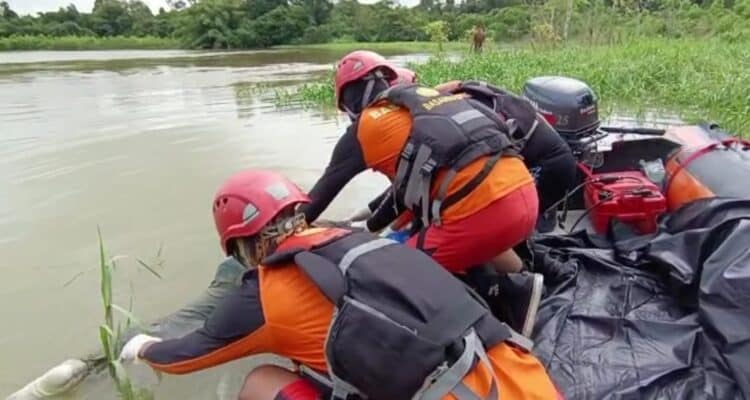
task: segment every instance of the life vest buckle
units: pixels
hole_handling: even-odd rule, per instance
[[[405,160],[409,160],[411,159],[414,152],[414,145],[412,142],[408,142],[405,146],[401,153],[401,158]]]
[[[433,171],[434,171],[437,165],[437,161],[435,159],[431,158],[430,158],[422,165],[420,169],[421,175],[426,177],[431,175]]]

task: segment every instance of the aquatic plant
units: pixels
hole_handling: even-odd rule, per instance
[[[128,376],[118,359],[123,340],[123,333],[134,324],[145,330],[143,326],[132,313],[133,298],[132,293],[129,297],[129,305],[126,309],[114,303],[112,298],[113,290],[113,273],[117,265],[117,257],[107,258],[100,230],[98,227],[99,263],[102,305],[104,313],[104,320],[99,329],[100,342],[107,361],[107,365],[110,375],[114,381],[120,397],[125,400],[140,400],[153,399],[153,393],[144,388],[136,388]],[[137,258],[138,265],[158,278],[162,277],[153,267]],[[121,314],[125,319],[124,324],[113,317],[115,311]],[[161,247],[157,253],[157,258],[161,258]]]
[[[602,110],[626,111],[636,113],[648,110],[656,110],[674,113],[689,122],[704,120],[714,121],[738,134],[750,134],[750,42],[732,43],[716,39],[702,40],[674,39],[651,39],[628,42],[623,44],[591,46],[575,44],[540,51],[530,45],[487,52],[482,55],[468,55],[457,62],[441,58],[434,58],[423,64],[413,66],[423,83],[432,85],[454,79],[482,79],[517,92],[528,78],[543,75],[564,75],[583,80],[592,86],[602,102]],[[297,94],[302,100],[332,107],[334,101],[331,80],[303,85]]]
[[[128,257],[122,255],[109,257],[106,252],[100,228],[97,228],[99,257],[98,267],[100,282],[100,293],[103,315],[103,321],[99,328],[99,336],[102,355],[85,360],[89,366],[90,371],[96,371],[106,368],[115,385],[119,397],[125,400],[154,400],[154,394],[146,388],[140,388],[135,386],[128,376],[122,364],[119,360],[119,354],[124,343],[125,335],[131,328],[136,327],[141,331],[146,332],[147,330],[133,314],[133,298],[132,281],[130,285],[130,293],[128,297],[128,307],[124,308],[113,301],[114,273],[118,267],[118,262]],[[160,246],[152,264],[136,258],[136,266],[147,271],[157,278],[162,279],[157,269],[162,267],[164,262],[161,257],[162,249]],[[83,271],[75,276],[64,285],[67,286],[88,271]],[[120,318],[115,317],[118,313]]]

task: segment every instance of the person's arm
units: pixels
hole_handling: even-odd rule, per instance
[[[334,149],[329,163],[323,175],[316,183],[308,194],[312,202],[300,206],[299,211],[304,214],[308,223],[314,222],[325,210],[347,183],[360,173],[367,169],[361,147],[357,139],[356,122],[347,128],[346,132],[340,138]]]
[[[391,188],[389,185],[389,187],[385,189],[386,190],[368,203],[368,208],[373,214],[383,202],[387,195],[388,197],[391,193]]]
[[[383,195],[379,196],[382,200],[376,207],[371,217],[366,221],[367,230],[371,232],[377,232],[385,228],[399,216],[402,211],[400,207],[397,207],[391,188],[389,188]]]
[[[257,272],[249,272],[242,285],[231,292],[221,301],[202,327],[180,338],[151,343],[143,347],[140,352],[140,358],[156,370],[172,374],[184,374],[212,367],[249,355],[269,351],[270,340],[260,301]]]
[[[372,217],[374,212],[375,212],[380,204],[384,201],[386,197],[390,192],[390,186],[382,193],[368,203],[366,207],[358,210],[348,218],[348,221],[353,222],[358,222],[365,221]]]

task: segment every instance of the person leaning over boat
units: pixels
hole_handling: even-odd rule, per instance
[[[354,120],[337,142],[326,170],[309,192],[312,202],[301,207],[308,223],[315,221],[348,182],[368,168],[386,175],[393,183],[391,190],[370,218],[360,224],[372,232],[379,232],[401,215],[417,215],[413,219],[414,233],[405,243],[426,252],[451,272],[460,275],[489,263],[501,273],[519,272],[524,265],[512,248],[526,240],[533,232],[538,212],[538,199],[533,179],[505,133],[506,126],[492,111],[465,95],[443,96],[431,88],[399,84],[388,90],[391,81],[397,78],[394,66],[377,53],[359,50],[348,54],[339,61],[335,79],[337,106]],[[525,335],[530,336],[542,287],[542,276],[538,274],[521,274],[504,297],[514,301],[513,316],[505,319]],[[420,113],[419,124],[413,124],[412,113]]]
[[[524,339],[490,314],[485,305],[433,259],[419,251],[369,233],[336,228],[309,228],[296,207],[311,200],[293,183],[275,172],[253,170],[236,173],[219,188],[213,203],[213,215],[223,250],[248,268],[241,285],[228,294],[200,328],[180,338],[168,340],[141,334],[131,339],[123,348],[119,358],[124,362],[143,361],[156,370],[174,374],[186,374],[259,353],[271,353],[293,360],[300,370],[294,371],[271,365],[260,366],[247,375],[239,399],[319,399],[332,390],[337,395],[356,393],[359,398],[384,399],[431,398],[454,399],[553,399],[561,397],[541,363],[524,348]]]
[[[575,186],[577,173],[577,162],[569,146],[564,140],[527,99],[483,81],[460,81],[454,80],[434,87],[441,92],[448,94],[465,93],[492,109],[505,121],[512,121],[514,132],[510,134],[520,146],[520,153],[527,167],[534,175],[540,203],[537,230],[541,232],[548,232],[555,228],[555,212],[545,213],[545,211],[561,199]]]
[[[446,94],[466,93],[486,106],[492,108],[504,121],[513,120],[515,127],[515,137],[520,146],[519,154],[523,157],[524,163],[534,176],[540,204],[536,229],[540,232],[548,232],[554,229],[555,212],[544,213],[552,206],[561,199],[575,186],[577,170],[577,162],[567,143],[539,113],[527,99],[483,81],[464,81],[454,80],[434,86],[439,91]],[[400,67],[395,69],[397,77],[391,81],[391,85],[418,83],[417,74],[412,70]],[[356,212],[350,217],[350,221],[359,221],[369,218],[381,202],[386,192],[372,201],[364,208]]]

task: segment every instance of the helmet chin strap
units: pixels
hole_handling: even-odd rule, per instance
[[[345,105],[343,105],[344,110],[348,115],[351,121],[354,121],[358,116],[358,114],[357,114],[352,111]]]
[[[369,74],[362,79],[366,81],[365,89],[361,101],[361,110],[363,110],[371,103],[373,94],[373,90],[376,82],[381,81],[388,87],[388,83],[386,77],[380,70],[376,70]],[[343,104],[343,108],[353,122],[359,115],[360,114],[354,112],[345,104]]]
[[[365,78],[367,82],[364,93],[362,97],[362,109],[369,105],[372,99],[371,98],[373,90],[376,80],[378,80],[386,83],[385,76],[380,70],[374,71]]]

